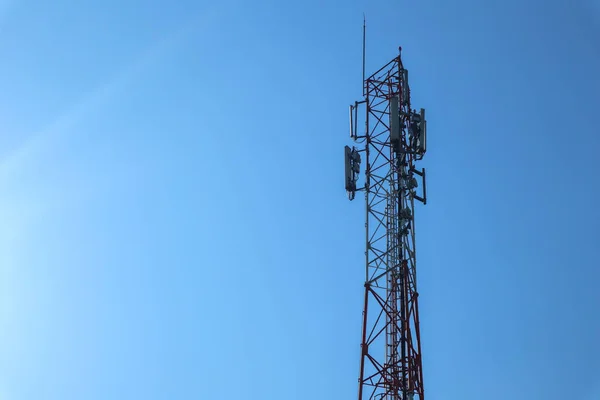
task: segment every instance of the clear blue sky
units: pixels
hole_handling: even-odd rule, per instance
[[[414,105],[428,109],[429,150],[424,164],[428,169],[428,206],[417,209],[420,299],[426,392],[429,400],[600,399],[600,232],[600,146],[597,121],[600,89],[600,4],[597,0],[493,1],[254,1],[58,1],[0,0],[0,400],[226,399],[356,399],[364,269],[362,200],[348,203],[343,187],[342,147],[348,143],[347,106],[360,96],[362,12],[368,17],[368,70],[394,57],[400,44],[410,74]]]

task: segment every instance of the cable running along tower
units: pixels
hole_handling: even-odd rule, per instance
[[[366,269],[358,400],[424,400],[423,376],[419,324],[414,217],[415,201],[426,204],[425,170],[415,167],[426,153],[426,125],[424,108],[417,112],[411,108],[408,72],[401,59],[401,53],[371,76],[364,78],[364,39],[363,35],[363,99],[350,106],[350,135],[358,147],[345,146],[345,186],[349,199],[353,200],[357,191],[364,192],[366,204]],[[365,130],[359,134],[358,129],[359,109],[364,111]],[[365,162],[364,185],[358,189],[361,159]]]

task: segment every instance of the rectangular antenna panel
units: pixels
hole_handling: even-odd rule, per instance
[[[426,133],[427,129],[427,123],[425,119],[425,109],[421,108],[420,113],[421,121],[421,125],[419,141],[419,149],[422,155],[426,152],[426,143],[427,137]]]
[[[394,96],[389,100],[390,112],[390,140],[395,149],[397,150],[400,143],[400,125],[398,97]]]
[[[409,89],[408,76],[408,71],[407,69],[403,69],[402,78],[402,95],[403,105],[407,105],[409,100],[410,93]]]
[[[353,183],[353,174],[351,166],[351,150],[349,146],[345,146],[344,150],[345,154],[344,153],[345,171],[345,189],[348,191],[352,191],[354,190]]]

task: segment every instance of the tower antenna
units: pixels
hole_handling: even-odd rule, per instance
[[[355,196],[355,192],[364,192],[366,209],[365,234],[365,269],[366,273],[362,329],[358,400],[424,400],[424,394],[420,326],[418,307],[415,219],[416,203],[427,204],[425,168],[418,168],[426,152],[426,121],[424,108],[418,112],[411,107],[408,73],[400,54],[371,75],[365,78],[365,53],[366,23],[363,19],[363,99],[350,106],[350,130],[352,140],[361,139],[356,147],[345,146],[345,187],[351,201]],[[359,106],[364,110],[365,132],[358,133],[357,112]],[[360,176],[365,177],[362,187],[356,186]],[[361,176],[361,162],[364,172]]]

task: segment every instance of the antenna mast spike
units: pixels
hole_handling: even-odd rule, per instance
[[[364,13],[363,14],[363,36],[362,57],[362,80],[363,92],[363,96],[366,96],[365,79],[365,75],[366,53],[366,17]]]

